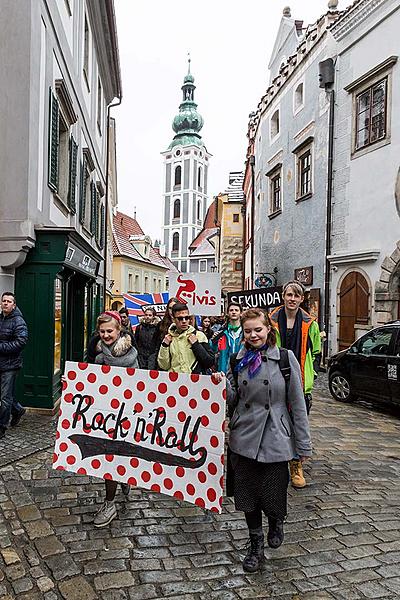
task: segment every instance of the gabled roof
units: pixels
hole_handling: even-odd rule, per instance
[[[203,241],[207,239],[209,235],[213,234],[215,232],[215,228],[220,224],[215,224],[216,209],[216,204],[217,200],[215,199],[208,208],[204,222],[203,228],[199,233],[193,240],[189,246],[189,250],[197,248]]]
[[[113,256],[123,256],[148,264],[152,264],[161,268],[170,269],[170,265],[166,261],[165,257],[163,257],[151,245],[148,259],[142,256],[130,241],[130,237],[136,235],[144,235],[143,231],[136,219],[118,211],[113,217],[113,241],[112,246]]]

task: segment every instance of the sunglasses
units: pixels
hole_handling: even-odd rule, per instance
[[[175,319],[181,322],[182,321],[186,321],[190,320],[190,316],[178,316],[174,318],[177,318]]]

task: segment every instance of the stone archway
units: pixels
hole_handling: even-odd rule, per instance
[[[380,280],[375,283],[375,313],[377,324],[382,324],[399,318],[400,314],[399,310],[400,292],[400,240],[399,240],[393,253],[385,258],[381,266]]]

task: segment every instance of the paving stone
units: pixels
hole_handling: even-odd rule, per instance
[[[24,526],[29,538],[33,540],[39,538],[48,536],[54,534],[53,530],[48,522],[44,520],[35,520],[37,521],[27,522]]]
[[[97,594],[93,588],[84,577],[80,576],[78,577],[74,577],[60,583],[59,586],[59,590],[62,596],[66,600],[95,600],[98,598]]]
[[[5,548],[0,551],[4,561],[6,565],[8,565],[19,562],[21,560],[18,554],[15,550],[9,548]]]
[[[103,573],[114,572],[122,571],[126,569],[126,561],[119,559],[115,559],[111,561],[103,561],[101,560],[90,562],[84,565],[84,575],[95,575]]]
[[[46,565],[50,570],[54,579],[57,581],[70,577],[77,575],[81,572],[81,567],[78,566],[72,557],[68,553],[58,554],[59,555],[50,556],[46,558]]]
[[[400,597],[400,577],[395,577],[397,578],[393,578],[382,581],[382,583],[388,590],[394,594],[396,598]]]
[[[19,579],[18,579],[12,583],[12,586],[14,591],[17,596],[32,589],[34,585],[32,580],[29,578],[24,577]]]
[[[42,577],[37,580],[37,585],[41,592],[47,592],[54,588],[54,582],[48,577]]]
[[[167,583],[160,586],[163,595],[168,596],[180,594],[193,594],[202,592],[206,589],[204,583],[198,582],[197,581],[185,582],[179,582]]]
[[[379,583],[374,581],[369,581],[371,582],[366,582],[362,584],[357,585],[357,589],[367,598],[375,599],[376,598],[382,598],[387,597],[388,590]]]
[[[41,518],[41,514],[37,507],[33,504],[29,505],[28,505],[20,507],[17,511],[18,517],[24,522],[30,521],[34,521]]]
[[[94,578],[94,585],[96,589],[101,591],[106,590],[113,588],[119,589],[120,588],[131,587],[135,585],[135,580],[133,575],[127,571],[123,571],[125,572],[111,573]]]
[[[35,543],[37,549],[39,553],[42,558],[46,558],[46,557],[65,552],[65,548],[63,544],[58,540],[56,536],[52,535],[54,536],[50,536],[37,539]]]
[[[130,600],[150,600],[157,599],[158,593],[155,586],[151,584],[144,584],[140,585],[137,585],[129,591],[129,596]]]

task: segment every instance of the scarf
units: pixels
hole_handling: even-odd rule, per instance
[[[278,317],[278,322],[281,340],[281,346],[289,350],[292,350],[295,355],[297,360],[300,365],[301,357],[301,340],[302,318],[302,313],[300,309],[297,312],[292,332],[290,339],[290,343],[288,345],[287,332],[287,320],[285,310],[283,307],[279,312]]]
[[[249,349],[240,361],[235,368],[236,371],[239,371],[248,366],[248,373],[250,379],[254,378],[259,371],[261,367],[262,361],[262,351],[267,349],[267,344],[258,349]]]

